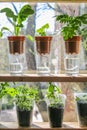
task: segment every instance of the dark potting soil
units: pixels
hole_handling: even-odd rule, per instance
[[[78,117],[80,126],[85,126],[83,127],[87,126],[87,102],[82,102],[78,101],[77,104]]]
[[[57,127],[62,127],[63,118],[64,108],[65,107],[60,107],[56,108],[48,106],[50,107],[48,107],[48,111],[49,119],[50,127],[54,127],[52,128]]]

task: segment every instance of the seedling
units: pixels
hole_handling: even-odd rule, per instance
[[[47,31],[49,27],[49,24],[47,23],[35,31],[41,36],[46,36],[47,35]]]
[[[68,40],[68,39],[73,37],[73,36],[81,34],[79,35],[81,35],[83,28],[82,26],[87,24],[87,14],[84,14],[80,16],[70,16],[66,14],[62,14],[64,15],[60,15],[56,16],[56,21],[59,21],[60,23],[64,23],[64,25],[61,30],[62,35],[64,39],[64,40]]]
[[[47,90],[46,96],[47,100],[51,101],[50,102],[50,106],[53,107],[57,107],[62,105],[63,107],[63,104],[61,96],[62,92],[60,88],[58,87],[60,86],[57,86],[54,84],[50,82]]]

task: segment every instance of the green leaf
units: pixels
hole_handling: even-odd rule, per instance
[[[3,35],[3,32],[6,31],[10,32],[11,33],[12,33],[9,28],[6,27],[2,27],[0,31],[0,37],[4,36]]]
[[[69,23],[67,22],[71,21],[72,17],[71,17],[66,14],[62,14],[64,15],[60,15],[56,16],[56,21],[60,21],[62,23]]]
[[[15,97],[15,102],[17,106],[21,109],[30,110],[32,108],[33,102],[33,101],[38,99],[38,92],[36,88],[27,86],[28,85],[19,85],[21,86],[17,86],[16,89],[17,93]]]
[[[29,38],[27,39],[31,41],[34,42],[34,38],[30,35],[29,34],[25,37]]]
[[[1,30],[2,33],[5,29],[6,30],[12,33],[9,28],[5,27],[2,27]]]
[[[27,5],[25,5],[23,6],[18,14],[18,21],[19,23],[24,21],[26,20],[27,17],[28,19],[28,16],[33,14],[34,12],[34,11],[28,3]],[[19,21],[20,21],[21,22],[19,22]]]
[[[3,34],[0,30],[0,39],[3,35]]]
[[[62,35],[64,39],[64,40],[68,40],[68,39],[73,37],[73,36],[81,34],[81,26],[85,24],[87,24],[87,14],[84,14],[80,16],[70,16],[66,14],[62,14],[64,15],[60,15],[56,16],[56,21],[59,21],[60,23],[64,23],[64,27],[63,25],[62,29],[61,33],[62,31]]]
[[[1,9],[0,12],[1,13],[6,13],[6,15],[8,18],[12,18],[15,22],[17,18],[17,17],[14,13],[10,8],[3,8],[5,9]]]
[[[38,33],[40,34],[38,35],[45,36],[46,36],[46,32],[49,27],[49,24],[47,23],[35,31]]]
[[[34,11],[29,4],[25,4],[27,5],[24,5],[16,15],[15,14],[10,8],[4,8],[0,10],[0,13],[5,13],[8,19],[14,28],[14,30],[13,34],[17,36],[19,35],[20,29],[24,26],[23,23],[28,17],[28,16],[33,14],[34,12]],[[1,37],[2,35],[2,33],[0,33]]]
[[[63,103],[61,95],[60,95],[62,92],[59,86],[56,85],[50,82],[46,93],[46,97],[49,101],[51,107],[54,107],[63,106]]]

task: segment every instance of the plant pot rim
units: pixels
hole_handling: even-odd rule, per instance
[[[22,40],[25,40],[25,36],[8,36],[8,40],[16,40],[14,39],[18,40],[16,39],[20,40],[18,39]]]
[[[73,36],[73,37],[66,40],[65,41],[65,42],[69,41],[67,42],[72,41],[77,41],[75,40],[80,41],[81,40],[81,36],[77,35],[75,36]]]
[[[51,41],[52,40],[52,36],[35,36],[35,40],[38,41],[40,40],[45,41]]]
[[[9,50],[10,54],[15,54],[16,53],[20,54],[24,53],[24,45],[25,41],[24,43],[25,39],[25,36],[8,36]]]
[[[60,100],[61,97],[61,102],[60,101],[58,102],[56,102],[53,100],[55,99],[51,97],[49,98],[46,97],[46,102],[49,107],[51,103],[54,103],[55,105],[54,106],[57,104],[55,103],[59,104],[61,104],[62,103],[65,107],[65,102],[67,97],[66,96],[65,94],[61,93],[59,94],[55,97],[59,100]]]
[[[74,96],[78,96],[79,97],[80,96],[87,95],[87,93],[83,92],[79,92],[81,93],[74,93]]]
[[[40,37],[38,38],[45,37],[43,38],[48,37],[53,37],[51,36],[35,36],[35,38]]]
[[[21,107],[16,105],[16,110],[25,111],[29,111],[33,110],[33,105],[30,109],[22,108]]]
[[[60,94],[56,95],[57,98],[63,97],[62,98],[66,99],[66,95],[62,93],[58,93]],[[49,98],[45,98],[48,100],[51,98],[54,99],[51,97]]]
[[[87,93],[83,92],[79,92],[81,93],[74,93],[74,94],[75,101],[79,102],[77,101],[82,101],[82,103],[85,102],[87,103],[87,98],[84,100],[84,96],[86,96],[87,97]],[[76,97],[80,99],[78,100],[76,100]]]

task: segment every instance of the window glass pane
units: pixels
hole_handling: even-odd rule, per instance
[[[52,57],[51,62],[53,71],[51,72],[56,71],[53,73],[64,73],[64,41],[61,35],[60,30],[64,25],[57,22],[56,23],[55,17],[56,15],[63,14],[68,14],[72,16],[77,16],[87,12],[87,4],[83,3],[79,4],[81,3],[29,3],[33,8],[35,10],[35,14],[28,18],[26,22],[24,22],[24,27],[21,31],[21,34],[25,34],[26,35],[30,34],[34,39],[36,29],[37,29],[43,25],[43,24],[48,23],[50,24],[50,27],[48,31],[54,34],[53,37],[54,37],[53,46],[51,49],[52,51],[51,53]],[[60,85],[63,91],[67,96],[67,104],[65,112],[64,121],[76,121],[75,105],[73,93],[75,92],[73,91],[85,91],[86,93],[86,83],[61,83]],[[7,73],[9,69],[9,59],[8,44],[7,36],[9,35],[8,31],[5,31],[3,36],[0,40],[0,72],[3,73]],[[35,45],[35,41],[31,41],[27,39],[26,38],[25,51],[26,62],[24,66],[25,68],[25,73],[31,73],[32,70],[36,70],[36,64]],[[85,35],[84,38],[81,43],[80,62],[80,72],[83,73],[87,73],[87,50],[85,50],[82,43],[84,43],[85,46],[87,42],[87,39]],[[4,8],[5,7],[10,7],[14,10],[16,9],[14,8],[15,6],[18,11],[25,3],[10,3],[3,2],[5,3],[0,3],[0,9]],[[9,21],[6,17],[5,14],[0,13],[0,28],[2,28],[4,26],[8,27],[13,30],[13,29]],[[42,84],[41,89],[43,92],[44,94],[44,90],[42,90],[42,88],[47,85]],[[54,33],[57,31],[58,33],[58,34]],[[42,120],[41,116],[40,114],[40,119]],[[27,70],[26,68],[27,65]],[[67,117],[66,115],[67,113]]]

